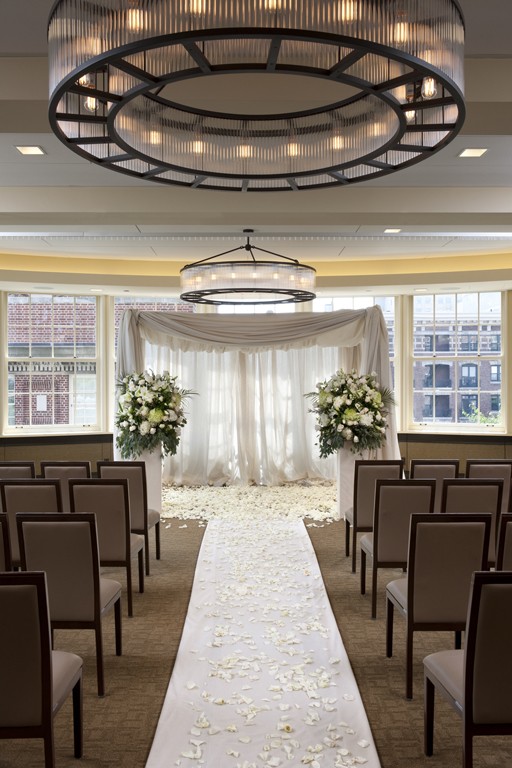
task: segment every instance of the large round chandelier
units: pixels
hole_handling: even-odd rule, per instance
[[[186,302],[204,304],[229,304],[233,305],[299,303],[314,299],[316,270],[312,267],[301,263],[297,260],[251,244],[249,235],[254,231],[245,229],[246,243],[229,250],[184,266],[180,271],[181,291],[180,299]],[[247,258],[242,259],[231,256],[244,249]],[[266,255],[262,258],[257,258],[254,251],[258,251]]]
[[[56,0],[49,19],[50,121],[55,134],[76,153],[109,169],[156,182],[197,188],[239,191],[286,191],[346,185],[391,173],[423,160],[444,147],[459,131],[464,120],[463,81],[464,24],[458,0],[218,0]],[[211,110],[184,97],[179,87],[186,80],[192,94],[199,81],[229,91],[233,76],[263,77],[270,88],[274,76],[286,77],[288,92],[300,97],[304,82],[328,89],[328,100],[291,111]]]

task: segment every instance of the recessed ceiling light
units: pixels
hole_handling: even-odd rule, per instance
[[[39,146],[27,145],[16,145],[16,149],[23,155],[45,155],[46,153],[43,148]]]
[[[91,292],[96,292],[98,293],[103,292],[103,289],[95,288],[90,289]]]
[[[487,148],[467,148],[458,154],[459,157],[468,158],[466,157],[479,158],[487,152]]]
[[[396,234],[401,232],[402,230],[399,228],[386,228],[384,231],[384,233],[389,234]]]
[[[413,292],[418,293],[427,293],[427,289],[423,288],[417,288],[413,290],[415,291]]]

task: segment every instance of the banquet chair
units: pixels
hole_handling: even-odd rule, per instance
[[[92,629],[95,633],[98,696],[103,696],[105,691],[102,631],[102,620],[113,608],[115,621],[115,641],[116,655],[122,655],[121,598],[121,585],[118,581],[100,576],[96,522],[94,514],[79,515],[64,514],[54,515],[20,514],[17,519],[23,569],[28,570],[42,570],[46,572],[48,589],[50,618],[52,632],[57,629]]]
[[[407,568],[410,517],[415,512],[429,514],[433,512],[435,493],[435,479],[415,480],[394,480],[378,479],[376,483],[375,504],[373,524],[373,532],[364,534],[360,540],[361,554],[361,595],[366,593],[366,561],[368,556],[372,562],[372,583],[371,616],[376,619],[377,611],[377,577],[379,568]]]
[[[41,461],[41,471],[42,477],[59,480],[61,491],[63,512],[70,513],[69,479],[82,479],[91,477],[91,466],[89,461]]]
[[[418,479],[431,478],[436,480],[436,489],[434,507],[434,513],[440,513],[442,497],[442,488],[443,480],[457,478],[459,473],[459,460],[428,460],[412,459],[410,465],[410,471],[409,475],[410,479]]]
[[[98,477],[108,479],[123,478],[128,480],[131,521],[131,533],[142,534],[145,540],[145,553],[146,575],[150,575],[149,538],[150,529],[155,528],[156,559],[160,560],[160,513],[156,510],[148,509],[148,500],[146,470],[145,461],[97,461]]]
[[[16,569],[20,564],[20,551],[17,532],[16,519],[17,513],[33,512],[42,513],[62,513],[62,505],[60,487],[57,480],[30,478],[23,479],[0,480],[0,496],[3,510],[7,516],[8,520],[12,564]]]
[[[82,659],[73,653],[51,650],[50,643],[49,618],[46,577],[43,572],[19,573],[0,573],[0,615],[10,617],[0,625],[0,739],[44,739],[45,768],[54,768],[55,762],[53,722],[54,718],[71,693],[73,705],[74,755],[77,759],[82,757],[83,727],[82,718]]]
[[[19,479],[26,479],[35,478],[35,463],[32,461],[21,462],[13,461],[0,461],[0,480]],[[4,511],[3,510],[2,502],[0,496],[0,512]]]
[[[100,565],[105,567],[114,566],[121,566],[126,569],[128,616],[133,617],[132,557],[138,556],[139,592],[144,593],[144,536],[131,532],[128,481],[124,479],[95,479],[69,479],[71,513],[94,513],[97,519]]]
[[[447,479],[443,481],[443,490],[441,512],[451,514],[466,513],[490,513],[492,517],[491,532],[489,543],[488,564],[494,566],[496,556],[496,545],[503,490],[503,479],[494,479],[460,478],[456,479]]]
[[[503,489],[501,513],[505,513],[512,512],[512,459],[491,459],[487,460],[481,459],[471,459],[466,461],[466,477],[471,478],[495,478],[503,480]]]
[[[8,520],[5,513],[0,513],[0,572],[11,571],[12,569],[12,562],[10,546]]]
[[[491,522],[491,515],[457,515],[426,515],[414,514],[411,516],[407,576],[390,582],[386,588],[386,657],[391,658],[393,651],[393,620],[395,607],[406,621],[406,698],[411,700],[413,693],[413,637],[415,631],[455,631],[455,648],[460,648],[461,633],[465,628],[471,578],[474,571],[486,569]]]
[[[498,540],[495,570],[508,570],[512,571],[512,513],[501,514],[498,535]]]
[[[359,532],[372,532],[376,481],[380,479],[400,479],[403,475],[404,459],[398,460],[355,460],[354,478],[353,506],[345,514],[345,553],[348,558],[350,554],[350,536],[352,528],[352,572],[356,573],[356,556],[357,536]]]
[[[512,665],[510,661],[510,650],[512,643],[512,571],[478,571],[473,573],[467,617],[464,650],[439,651],[424,658],[425,691],[424,710],[424,755],[433,755],[435,694],[436,688],[462,718],[462,768],[473,768],[473,736],[512,735]]]
[[[35,463],[32,461],[0,461],[0,480],[7,479],[35,478]]]

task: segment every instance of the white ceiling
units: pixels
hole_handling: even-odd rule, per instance
[[[46,20],[54,0],[20,0],[2,5],[0,40],[0,285],[11,288],[102,287],[110,292],[176,291],[178,270],[183,264],[242,244],[244,227],[254,229],[253,243],[317,266],[321,291],[337,285],[347,291],[411,291],[418,282],[446,290],[476,284],[512,288],[512,37],[512,5],[504,0],[460,0],[466,22],[466,83],[467,119],[461,134],[444,150],[423,163],[396,174],[345,188],[302,192],[245,194],[173,188],[131,178],[96,166],[72,153],[51,134],[47,119]],[[43,157],[22,157],[15,149],[16,144],[38,144],[47,152]],[[463,160],[457,156],[464,147],[487,147],[488,151],[481,159]],[[302,85],[288,96],[293,103],[302,100]],[[224,98],[237,99],[234,82]],[[402,229],[396,236],[383,233],[389,226]],[[258,100],[255,86],[250,95]]]

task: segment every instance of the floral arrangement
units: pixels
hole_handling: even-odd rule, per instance
[[[340,369],[329,379],[317,384],[317,391],[308,394],[313,400],[313,407],[308,411],[317,414],[316,428],[319,434],[320,457],[326,457],[347,445],[353,453],[361,453],[366,449],[375,449],[381,447],[385,441],[385,434],[389,409],[394,403],[393,393],[390,389],[380,387],[375,373],[360,375],[353,369],[349,374]]]
[[[165,371],[161,374],[156,374],[151,371],[135,373],[125,376],[120,383],[121,387],[115,424],[117,431],[116,443],[124,459],[137,458],[143,452],[161,449],[164,455],[175,454],[179,443],[182,427],[187,423],[184,413],[184,401],[192,392],[178,387],[176,383],[177,377],[170,376],[169,372]]]

